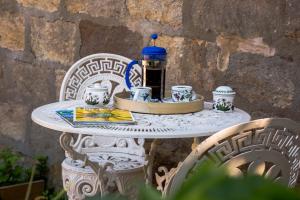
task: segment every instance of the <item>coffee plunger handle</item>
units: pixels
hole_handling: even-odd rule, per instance
[[[125,78],[126,84],[129,89],[131,89],[132,85],[130,81],[130,72],[134,65],[139,63],[138,62],[137,60],[132,60],[127,66],[125,73]]]
[[[152,33],[151,38],[153,41],[153,46],[155,46],[155,41],[158,37],[158,35],[157,34],[153,34]]]

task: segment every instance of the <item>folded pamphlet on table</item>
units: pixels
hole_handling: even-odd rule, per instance
[[[72,110],[59,110],[55,112],[61,117],[61,118],[74,127],[100,127],[105,125],[120,124],[135,124],[136,122],[133,117],[131,112],[130,111],[112,108],[91,108],[81,107],[77,107]]]

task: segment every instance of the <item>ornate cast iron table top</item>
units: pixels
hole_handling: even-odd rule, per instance
[[[32,112],[32,120],[38,124],[47,128],[59,131],[80,134],[84,134],[106,136],[136,138],[146,138],[150,139],[161,138],[182,138],[208,136],[211,135],[225,128],[241,123],[248,122],[251,118],[249,114],[242,110],[237,108],[231,113],[217,113],[210,109],[211,103],[205,103],[204,110],[195,113],[175,115],[156,115],[133,113],[134,117],[137,122],[137,125],[106,125],[95,128],[74,128],[58,116],[54,111],[66,109],[72,109],[77,106],[83,106],[85,102],[76,100],[78,101],[65,101],[48,104],[37,108]]]

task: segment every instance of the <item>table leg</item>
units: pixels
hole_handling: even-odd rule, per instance
[[[160,142],[158,139],[154,139],[151,144],[151,146],[149,152],[146,156],[146,160],[147,158],[148,163],[145,167],[146,183],[147,184],[148,184],[152,185],[153,173],[153,165],[156,152],[157,148],[157,147]]]
[[[207,137],[203,136],[204,137],[195,137],[194,140],[193,145],[192,143],[191,149],[194,150],[200,143],[204,141]]]
[[[97,163],[89,160],[87,155],[82,154],[75,151],[72,146],[72,141],[74,141],[72,134],[68,133],[63,133],[60,137],[60,144],[61,146],[73,160],[80,160],[84,162],[84,166],[88,166],[92,168],[92,169],[96,174],[98,178],[99,187],[100,193],[101,191],[101,196],[105,195],[107,193],[108,185],[114,181],[114,177],[113,172],[111,169],[108,173],[107,169],[110,168],[112,169],[112,164],[110,163],[105,163],[104,165],[100,165]]]
[[[193,150],[199,145],[197,144],[200,144],[199,138],[195,137],[191,147],[192,151]]]

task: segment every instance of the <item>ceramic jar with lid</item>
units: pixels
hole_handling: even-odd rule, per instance
[[[214,92],[213,90],[213,109],[217,112],[232,112],[234,109],[234,99],[236,92],[234,92],[232,88],[228,86],[218,86]]]
[[[84,99],[85,103],[89,105],[102,106],[107,105],[110,101],[108,90],[108,88],[106,87],[102,87],[100,83],[96,83],[87,87],[84,95]]]

